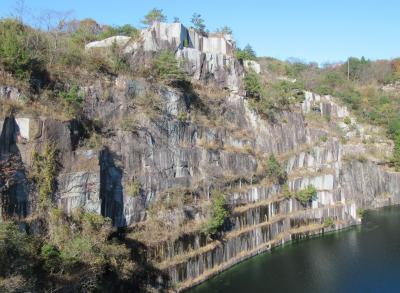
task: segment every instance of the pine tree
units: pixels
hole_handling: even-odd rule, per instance
[[[205,33],[205,29],[206,27],[204,23],[204,19],[202,18],[200,14],[196,13],[194,13],[191,19],[191,21],[195,30],[200,33]]]
[[[144,20],[141,21],[144,25],[151,26],[156,22],[165,22],[167,19],[165,15],[163,14],[163,10],[161,9],[154,8],[148,12],[145,16]]]

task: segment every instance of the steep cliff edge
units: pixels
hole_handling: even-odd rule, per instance
[[[384,164],[392,149],[392,143],[381,135],[382,131],[378,128],[358,123],[349,110],[332,97],[305,92],[303,101],[277,112],[274,121],[267,120],[254,112],[245,96],[242,79],[245,71],[242,62],[234,57],[235,42],[228,36],[204,36],[179,24],[157,23],[143,32],[138,40],[124,40],[122,46],[131,67],[146,66],[158,51],[172,50],[178,60],[184,60],[183,66],[193,82],[191,86],[177,88],[143,79],[122,75],[87,82],[79,87],[84,99],[85,120],[98,122],[100,130],[87,131],[87,121],[75,120],[64,121],[44,116],[18,112],[8,116],[1,122],[0,154],[1,162],[9,172],[0,178],[2,201],[1,217],[5,218],[17,215],[22,219],[34,213],[38,204],[37,191],[30,177],[35,153],[42,153],[47,145],[52,144],[59,152],[59,169],[52,201],[69,215],[78,207],[111,218],[115,227],[126,227],[126,243],[136,243],[134,249],[158,270],[167,274],[166,287],[181,290],[196,284],[246,258],[291,241],[360,223],[361,210],[400,203],[400,175]],[[216,235],[211,235],[203,228],[209,219],[215,192],[224,195],[229,215]],[[272,153],[287,172],[286,184],[278,184],[268,177],[266,161]],[[316,196],[302,203],[295,195],[310,186],[316,188]],[[19,99],[18,90],[5,85],[1,100]]]

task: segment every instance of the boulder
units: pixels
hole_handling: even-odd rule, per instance
[[[114,44],[119,47],[122,47],[127,44],[131,37],[123,36],[113,36],[103,40],[91,42],[86,45],[85,48],[86,49],[97,48],[106,48],[110,47]]]
[[[0,85],[0,100],[4,100],[19,101],[21,100],[23,96],[20,90],[14,87],[4,85]]]
[[[244,67],[247,71],[252,70],[258,74],[262,73],[261,72],[261,67],[259,63],[255,61],[251,60],[244,60],[243,63]]]

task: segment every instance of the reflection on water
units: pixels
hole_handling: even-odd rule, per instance
[[[392,207],[368,213],[362,225],[342,232],[332,234],[276,249],[272,254],[263,254],[242,263],[197,287],[193,288],[190,292],[194,293],[207,292],[327,292],[400,292],[400,207]]]

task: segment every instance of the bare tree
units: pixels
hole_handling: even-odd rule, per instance
[[[15,9],[14,7],[15,14],[11,15],[21,22],[23,22],[26,14],[26,9],[27,9],[25,5],[25,1],[23,0],[16,0],[15,5]]]
[[[48,36],[51,36],[47,40],[49,48],[48,47],[49,57],[49,64],[52,65],[58,53],[59,49],[61,45],[61,39],[62,35],[66,33],[66,28],[70,20],[72,13],[71,11],[62,12],[62,11],[47,10],[42,12],[40,16],[36,19],[37,26],[44,29],[48,32]]]

